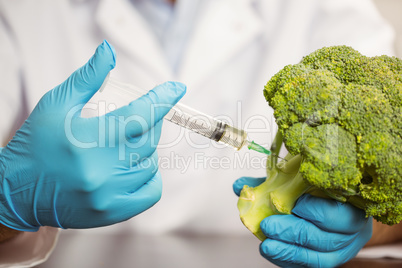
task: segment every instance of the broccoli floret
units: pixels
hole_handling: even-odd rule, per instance
[[[245,186],[240,195],[238,206],[243,223],[262,241],[265,237],[258,226],[265,217],[275,214],[289,214],[298,198],[305,192],[350,203],[364,210],[367,216],[372,216],[379,221],[389,225],[399,223],[402,219],[402,60],[389,56],[367,57],[347,46],[335,46],[320,49],[303,58],[300,63],[286,66],[269,80],[264,89],[264,96],[273,109],[278,127],[278,132],[271,148],[274,154],[269,157],[266,182],[254,188]],[[283,143],[289,152],[284,161],[278,162],[276,157]]]

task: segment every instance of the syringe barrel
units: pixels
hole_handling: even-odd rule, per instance
[[[174,106],[165,117],[165,119],[170,121],[185,128],[189,129],[210,139],[230,146],[235,148],[236,150],[240,150],[245,144],[247,140],[247,134],[244,130],[235,128],[227,124],[208,115],[202,113],[189,107],[179,103]]]
[[[217,142],[223,143],[239,150],[244,146],[247,140],[247,133],[241,129],[235,128],[223,122],[189,107],[179,103],[174,106],[171,109],[164,118],[165,119]],[[123,96],[125,99],[134,100],[147,93],[147,91],[133,85],[124,83],[108,76],[99,91],[101,92],[106,91]]]

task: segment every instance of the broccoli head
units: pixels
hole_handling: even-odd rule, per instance
[[[269,80],[264,89],[264,96],[273,110],[279,130],[270,150],[278,154],[283,142],[289,153],[281,163],[273,155],[269,156],[266,182],[254,188],[245,186],[241,193],[238,204],[242,221],[261,240],[265,238],[259,227],[261,220],[273,214],[289,214],[298,198],[305,192],[350,203],[364,210],[367,216],[371,216],[383,223],[390,225],[398,223],[402,220],[402,60],[389,56],[366,57],[350,47],[344,46],[333,46],[320,49],[303,58],[300,63],[286,66]]]

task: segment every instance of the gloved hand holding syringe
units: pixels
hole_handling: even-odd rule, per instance
[[[230,146],[237,150],[246,147],[251,150],[270,155],[271,151],[254,142],[248,140],[248,136],[246,131],[234,127],[203,113],[179,103],[172,107],[171,109],[164,118],[165,119],[176,124],[217,142]],[[120,95],[126,99],[133,100],[138,98],[147,93],[147,91],[127,83],[123,83],[112,77],[109,74],[99,90],[100,93],[107,92]]]

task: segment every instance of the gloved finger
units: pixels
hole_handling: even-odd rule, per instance
[[[101,86],[107,75],[115,66],[116,63],[115,58],[115,52],[112,46],[105,40],[97,48],[94,54],[85,65],[77,70],[63,83],[54,89],[53,95],[71,107],[80,104],[86,104],[92,96],[96,93]]]
[[[364,211],[357,208],[350,204],[342,203],[332,199],[326,199],[317,197],[307,194],[305,194],[299,198],[292,212],[294,214],[313,223],[321,229],[331,232],[350,234],[360,231],[367,221]]]
[[[347,246],[339,250],[328,252],[322,252],[272,239],[267,239],[260,244],[260,252],[262,256],[271,262],[281,267],[336,267],[345,263],[355,257],[362,247],[367,243],[371,236],[372,223],[368,222],[358,236]]]
[[[242,177],[238,179],[233,183],[233,189],[236,195],[239,196],[242,189],[243,189],[244,185],[247,185],[251,187],[255,187],[259,185],[264,182],[266,178],[265,177],[259,178],[246,177]]]
[[[162,193],[162,181],[160,171],[159,173],[159,169],[155,174],[153,178],[149,180],[145,183],[138,189],[130,194],[126,195],[125,198],[126,205],[123,207],[129,212],[130,218],[150,208],[160,200]]]
[[[136,137],[146,132],[150,129],[165,116],[174,105],[182,98],[186,91],[186,87],[184,84],[177,82],[166,82],[151,90],[146,94],[129,104],[107,114],[105,115],[109,118],[113,116],[122,123],[126,124],[126,129],[128,137]]]
[[[91,210],[85,210],[86,213],[93,213],[90,225],[88,225],[88,220],[83,220],[79,217],[70,223],[68,228],[89,228],[105,226],[113,224],[127,220],[137,215],[153,206],[157,202],[160,200],[162,191],[162,180],[159,171],[157,171],[154,176],[144,183],[135,191],[121,191],[121,194],[115,196],[111,199],[105,198],[105,195],[100,192],[95,196],[91,195]],[[74,213],[71,213],[71,216],[76,216],[78,212]]]
[[[351,243],[359,233],[351,234],[332,233],[322,230],[310,222],[293,215],[272,215],[272,216],[265,218],[260,224],[261,229],[266,236],[270,239],[281,241],[286,243],[293,244],[319,251],[325,251],[323,252],[334,251],[343,248]]]
[[[115,182],[116,184],[120,183],[120,187],[122,191],[130,192],[135,192],[151,179],[153,178],[158,171],[158,155],[156,150],[150,157],[144,158],[139,161],[133,161],[128,169],[122,170],[119,179]],[[109,181],[112,183],[114,181]]]
[[[260,254],[269,261],[280,267],[337,267],[334,265],[334,261],[329,259],[328,253],[324,253],[301,247],[297,245],[294,245],[275,240],[267,239],[260,244]]]
[[[127,138],[125,141],[126,159],[130,159],[131,163],[139,162],[153,154],[156,150],[161,134],[162,124],[163,126],[163,119],[155,124],[155,126],[148,131],[142,135],[131,138]],[[121,137],[121,139],[125,139],[127,137]]]
[[[107,210],[110,212],[110,222],[101,225],[107,225],[127,220],[152,207],[156,203],[160,200],[162,192],[162,182],[160,173],[158,170],[152,178],[143,184],[140,188],[135,191],[121,195],[118,199],[114,200],[112,208]]]

